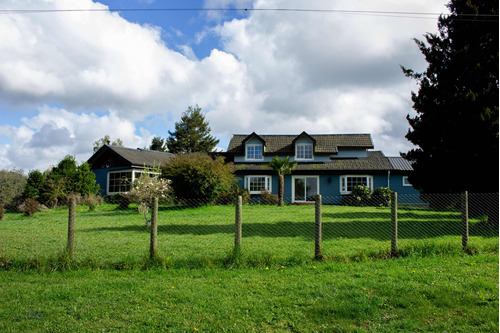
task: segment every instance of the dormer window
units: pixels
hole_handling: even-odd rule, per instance
[[[311,143],[298,143],[294,146],[296,147],[296,154],[295,159],[298,160],[313,160],[313,144]]]
[[[260,144],[247,144],[246,147],[246,160],[262,160],[263,158],[263,146]]]

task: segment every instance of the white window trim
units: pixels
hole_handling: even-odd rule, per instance
[[[340,193],[344,195],[346,195],[352,193],[352,191],[347,191],[347,178],[352,177],[366,177],[368,180],[368,186],[372,192],[373,190],[373,176],[371,175],[359,175],[351,174],[349,175],[341,175],[339,185],[340,183]]]
[[[295,144],[295,160],[300,161],[309,161],[314,160],[314,148],[313,143],[299,143]],[[297,155],[298,147],[300,146],[311,146],[312,155],[311,158],[298,158],[298,153]]]
[[[262,161],[264,158],[264,148],[262,144],[246,144],[245,147],[245,160],[248,161]],[[248,154],[248,147],[256,147],[254,146],[258,146],[262,147],[262,153],[261,158],[249,158],[247,154]]]
[[[271,194],[272,192],[272,176],[268,175],[245,175],[244,178],[244,188],[248,190],[250,194],[259,194],[261,193],[260,189],[259,191],[250,191],[249,186],[249,179],[252,177],[264,177],[265,179],[265,187]]]
[[[320,194],[320,180],[319,182],[320,177],[319,176],[311,175],[298,175],[296,176],[292,176],[292,190],[291,195],[292,203],[298,202],[301,203],[308,203],[313,202],[315,201],[299,200],[295,200],[295,179],[298,178],[315,178],[317,182],[317,194]]]
[[[410,187],[413,185],[409,182],[408,177],[409,176],[403,176],[402,179],[402,185],[405,186]]]
[[[132,176],[131,182],[133,183],[135,181],[136,177],[135,178],[135,173],[146,173],[146,170],[132,169],[122,169],[118,170],[115,170],[107,172],[106,189],[106,195],[112,195],[116,194],[123,193],[125,192],[111,192],[109,191],[110,181],[110,174],[115,173],[124,173],[131,172]],[[149,171],[148,173],[153,174],[160,175],[160,173],[154,172]]]

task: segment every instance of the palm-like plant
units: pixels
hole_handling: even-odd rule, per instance
[[[290,161],[288,156],[283,159],[277,156],[276,156],[267,164],[277,173],[279,182],[278,194],[279,202],[279,206],[283,206],[284,184],[284,176],[290,174],[295,167],[296,167],[297,163],[296,161]]]

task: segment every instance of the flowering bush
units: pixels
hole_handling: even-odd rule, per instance
[[[157,197],[160,203],[166,203],[170,201],[170,194],[171,192],[170,181],[159,177],[155,177],[155,173],[160,171],[153,170],[152,172],[146,170],[141,176],[134,181],[129,192],[126,193],[131,202],[137,203],[139,213],[144,214],[146,222],[146,227],[149,227],[150,219],[146,218],[155,197]]]

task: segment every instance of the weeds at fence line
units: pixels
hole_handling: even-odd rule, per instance
[[[483,209],[473,204],[474,214],[469,217],[470,206],[464,210],[467,195],[445,195],[442,206],[437,208],[426,204],[421,197],[395,196],[390,206],[354,207],[323,203],[342,202],[337,198],[317,196],[315,205],[286,205],[282,207],[254,204],[242,204],[242,200],[232,201],[233,205],[200,206],[184,201],[182,206],[160,206],[156,211],[157,229],[146,228],[134,205],[126,209],[120,208],[118,204],[105,204],[91,212],[86,207],[69,205],[69,211],[62,207],[37,213],[33,217],[11,212],[5,212],[5,220],[0,225],[0,269],[54,271],[83,268],[98,269],[156,269],[221,267],[226,268],[304,265],[316,260],[348,262],[418,256],[472,255],[482,253],[498,253],[498,232],[487,214],[492,205],[498,205],[498,194],[484,195],[480,201],[475,193],[475,202],[483,202]],[[67,233],[67,247],[63,242]],[[438,200],[432,197],[434,206]]]

